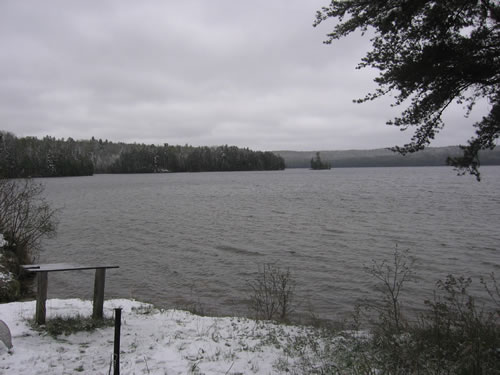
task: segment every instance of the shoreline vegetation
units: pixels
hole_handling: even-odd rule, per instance
[[[222,146],[159,145],[131,144],[92,138],[90,140],[58,139],[48,136],[41,139],[34,137],[17,137],[10,133],[0,131],[0,177],[15,178],[42,177],[89,176],[94,174],[111,173],[161,173],[227,171],[255,171],[282,170],[286,168],[307,168],[316,169],[368,167],[446,166],[448,158],[458,157],[462,151],[459,146],[439,147],[430,147],[417,153],[402,155],[393,152],[388,149],[329,151],[321,151],[321,164],[317,163],[319,151],[258,151],[226,145]],[[481,165],[500,165],[500,150],[493,149],[480,152]]]
[[[121,365],[122,371],[156,374],[170,373],[213,374],[226,373],[265,374],[466,374],[477,375],[497,373],[500,363],[500,304],[499,289],[493,274],[480,280],[496,307],[484,308],[469,291],[473,280],[450,275],[437,283],[433,298],[425,302],[425,308],[417,318],[410,318],[402,301],[406,283],[414,281],[412,258],[407,252],[395,250],[393,260],[373,261],[366,271],[380,286],[379,293],[356,307],[351,317],[334,325],[321,322],[299,322],[289,319],[296,299],[292,273],[275,265],[263,267],[259,279],[252,281],[252,304],[255,317],[213,316],[183,308],[165,310],[150,304],[128,299],[113,299],[105,301],[103,322],[91,322],[92,302],[78,299],[48,299],[47,304],[47,325],[39,327],[33,324],[35,301],[0,304],[1,318],[11,327],[14,347],[10,354],[0,345],[1,368],[15,374],[25,373],[35,359],[40,374],[67,371],[101,373],[107,370],[112,350],[113,308],[123,308],[122,324]],[[62,351],[66,360],[59,360]],[[268,314],[274,309],[277,314]]]
[[[44,186],[32,179],[14,179],[0,178],[0,303],[13,301],[17,300],[27,293],[29,286],[25,281],[33,279],[33,275],[21,271],[21,264],[33,264],[38,259],[41,248],[41,241],[43,237],[51,237],[55,235],[58,222],[56,216],[57,210],[51,208],[43,196]]]
[[[188,145],[182,146],[165,144],[155,145],[116,143],[101,139],[97,140],[93,137],[89,140],[58,139],[48,136],[41,139],[34,137],[17,137],[13,134],[0,131],[0,177],[13,178],[38,177],[87,176],[99,173],[155,173],[178,172],[278,170],[282,170],[286,167],[283,158],[271,152],[253,151],[247,148],[240,148],[233,146],[196,147]]]

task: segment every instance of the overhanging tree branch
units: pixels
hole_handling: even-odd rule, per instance
[[[397,126],[404,130],[410,127],[417,127],[411,142],[402,147],[397,146],[392,149],[402,153],[418,151],[426,147],[444,125],[442,115],[452,102],[467,103],[465,117],[469,114],[477,99],[484,98],[491,104],[491,111],[480,123],[472,125],[476,128],[476,136],[470,140],[468,146],[462,146],[464,156],[449,162],[462,172],[469,171],[479,179],[479,154],[481,150],[494,148],[499,134],[499,117],[496,113],[500,91],[500,5],[499,1],[455,0],[383,0],[377,1],[361,0],[334,1],[316,13],[314,27],[331,18],[339,20],[324,42],[329,44],[359,29],[363,34],[369,29],[373,32],[372,47],[356,68],[372,67],[380,71],[374,81],[380,86],[377,90],[356,101],[360,103],[380,97],[392,92],[396,92],[394,107],[401,105],[410,99],[407,109],[387,124]]]

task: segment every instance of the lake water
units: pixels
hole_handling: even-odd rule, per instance
[[[390,259],[396,247],[409,250],[414,258],[417,283],[408,285],[408,297],[414,304],[429,296],[437,280],[450,273],[476,277],[500,270],[500,167],[482,167],[483,180],[479,184],[470,176],[458,177],[450,167],[426,167],[422,168],[368,168],[315,171],[301,169],[270,172],[244,172],[122,175],[96,175],[91,177],[40,179],[45,185],[47,198],[53,206],[61,209],[57,238],[45,241],[41,262],[65,262],[117,264],[121,269],[107,271],[106,297],[131,297],[166,307],[187,307],[195,303],[214,314],[248,314],[249,283],[264,263],[273,263],[289,268],[297,282],[298,311],[304,313],[310,310],[323,319],[338,319],[351,310],[356,300],[373,294],[377,283],[362,270],[373,260]],[[55,273],[49,274],[49,298],[83,297],[92,299],[93,271]]]

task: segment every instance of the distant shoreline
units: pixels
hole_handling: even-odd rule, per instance
[[[416,167],[439,166],[447,166],[446,161],[448,157],[456,157],[461,155],[462,151],[459,146],[449,146],[447,147],[430,147],[415,153],[404,155],[399,154],[387,149],[359,150],[331,151],[320,151],[322,160],[331,164],[332,169],[337,168],[381,167]],[[317,151],[273,151],[275,154],[280,155],[284,159],[286,168],[310,168],[310,160],[315,156]],[[500,165],[500,149],[494,149],[480,152],[480,161],[482,166],[491,165]]]

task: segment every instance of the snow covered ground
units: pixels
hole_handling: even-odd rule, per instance
[[[295,359],[287,357],[284,342],[291,337],[308,334],[308,328],[282,325],[233,317],[202,317],[180,310],[159,310],[150,305],[125,299],[105,301],[104,310],[105,316],[112,317],[116,307],[122,307],[121,348],[121,374],[265,374],[286,373],[286,362],[292,363]],[[93,332],[81,332],[69,335],[61,335],[56,338],[32,329],[28,320],[34,317],[35,301],[0,304],[0,319],[6,322],[12,333],[13,350],[10,354],[0,341],[0,374],[108,374],[113,349],[114,327],[98,329]],[[92,302],[78,299],[49,299],[47,303],[47,319],[57,316],[92,316]]]

